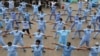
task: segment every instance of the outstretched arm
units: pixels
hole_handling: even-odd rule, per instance
[[[85,50],[85,48],[75,48],[75,50]]]
[[[84,30],[79,30],[79,32],[84,32]]]
[[[32,48],[29,46],[24,46],[22,47],[18,47],[21,48]]]
[[[44,49],[51,50],[55,50],[53,49],[48,47],[44,47]]]
[[[65,46],[63,44],[53,43],[51,44],[56,45],[63,47],[61,46]]]
[[[45,35],[44,34],[44,38],[47,39],[47,37],[51,37],[53,36]]]
[[[100,30],[94,30],[94,32],[100,32]]]
[[[56,32],[56,30],[52,30],[51,32]]]
[[[91,50],[91,47],[90,47],[83,46],[79,48],[84,48],[86,50]]]

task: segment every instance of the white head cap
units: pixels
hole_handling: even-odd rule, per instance
[[[99,42],[96,42],[95,45],[99,45]]]

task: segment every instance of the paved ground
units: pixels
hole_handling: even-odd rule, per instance
[[[56,44],[58,39],[54,39],[53,37],[49,37],[46,39],[44,39],[44,44],[46,47],[55,48],[55,45],[50,44],[55,42],[56,42]],[[61,56],[62,52],[61,50],[57,51],[53,50],[55,51],[48,50],[47,49],[45,54],[44,52],[44,56]],[[85,51],[74,51],[72,52],[72,56],[88,56],[88,51],[87,50]],[[32,51],[31,53],[32,49],[27,49],[27,52],[25,53],[22,51],[24,50],[18,49],[18,55],[21,56],[32,56]],[[68,40],[68,41],[72,42],[72,45],[77,46],[79,45],[80,40],[81,39],[77,38],[73,40],[70,38],[73,36],[73,32],[71,33],[70,34]],[[24,36],[24,38],[23,39],[26,46],[31,46],[29,45],[33,44],[34,40],[33,42],[34,38],[34,36],[31,40],[28,36]],[[47,23],[46,35],[50,35],[53,36],[54,34],[52,31],[51,33],[52,29],[52,25],[48,24]],[[30,30],[31,32],[31,34],[35,32],[36,32],[37,28],[37,24],[35,23],[36,24],[32,25],[32,29]],[[13,37],[9,35],[8,37],[4,37],[5,42],[7,43],[8,41],[12,41],[13,39]],[[5,50],[1,49],[0,50],[0,56],[7,56],[7,52]],[[100,40],[99,36],[100,36],[99,34],[98,37],[98,39],[97,40],[93,40],[91,36],[91,40],[90,45],[93,46],[96,41],[100,42],[99,40]],[[48,13],[51,11],[48,9],[43,9],[44,12]],[[74,4],[71,6],[75,9],[77,9],[77,8],[76,4]],[[66,19],[66,15],[61,17],[64,19],[65,20]],[[44,19],[48,20],[49,18],[49,16],[45,16],[47,17]],[[85,28],[87,24],[85,22],[83,28]],[[68,30],[70,27],[70,26],[66,26]],[[59,10],[63,13],[64,12],[60,9],[57,10]],[[77,13],[75,12],[72,14],[74,15]],[[31,13],[33,11],[29,9]],[[94,33],[91,35],[94,36]],[[71,25],[71,23],[68,24]],[[76,35],[76,37],[77,37],[77,36]]]

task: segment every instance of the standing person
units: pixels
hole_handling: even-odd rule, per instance
[[[0,1],[0,7],[4,6],[4,1]]]
[[[46,22],[47,24],[46,20],[45,20],[42,18],[39,19],[41,20],[36,20],[36,21],[38,24],[38,29],[39,29],[44,33],[45,33],[46,27]]]
[[[3,10],[1,6],[0,9],[0,16],[3,20]],[[3,28],[3,23],[4,22],[0,21],[0,28]]]
[[[13,10],[9,13],[11,17],[12,20],[13,18],[13,28],[14,26],[14,22],[17,26],[17,22],[15,21],[18,21],[17,14],[20,14],[14,11],[16,10]]]
[[[13,20],[17,20],[17,14],[19,13],[15,12],[15,10],[13,10],[9,13],[10,15]]]
[[[4,22],[0,21],[0,28],[3,28],[3,23]]]
[[[53,28],[55,27],[56,31],[57,31],[63,30],[63,28],[65,24],[66,23],[64,23],[62,18],[60,18],[60,20],[54,23],[54,27]],[[55,34],[54,38],[56,38],[58,34],[56,33],[58,32],[55,32]]]
[[[70,7],[70,2],[65,2],[64,7],[64,15],[67,10],[68,12],[68,8]]]
[[[6,23],[5,27],[5,31],[9,31],[13,30],[13,25],[12,27],[13,23],[13,19],[9,19],[9,17],[7,17],[1,21],[4,21],[5,25]]]
[[[6,50],[7,50],[8,53],[7,56],[18,56],[17,51],[18,48],[22,48],[21,47],[17,45],[13,45],[12,42],[8,42],[7,45],[3,46],[0,47],[1,48],[2,48]]]
[[[9,11],[13,10],[15,6],[14,5],[14,1],[12,0],[8,0],[10,1],[5,1],[9,3]]]
[[[5,32],[1,30],[0,31],[0,45],[5,46],[6,45],[4,41],[2,36]]]
[[[93,7],[92,3],[93,5],[92,0],[89,0],[88,3],[88,8],[90,11],[90,16],[92,13],[91,14],[92,11],[92,5]]]
[[[38,32],[33,33],[32,36],[34,36],[35,40],[35,44],[36,42],[36,40],[40,40],[42,42],[39,44],[43,45],[43,38],[48,39],[46,38],[50,36],[46,36],[39,28],[37,31]]]
[[[46,7],[47,8],[49,8],[49,0],[47,0],[45,1]]]
[[[57,2],[53,1],[51,1],[50,4],[51,6],[50,7],[54,6]]]
[[[39,44],[43,45],[43,41],[44,33],[41,32],[41,30],[39,30],[32,35],[35,37],[35,43],[36,41],[36,40],[40,40],[42,42]]]
[[[23,18],[24,11],[23,10],[22,5],[18,5],[20,6],[16,7],[19,13],[18,15],[18,19],[20,19],[22,17]]]
[[[94,31],[96,29],[97,21],[97,16],[95,12],[94,15],[91,16],[91,20],[89,25],[91,25],[92,24],[94,28]]]
[[[51,6],[50,10],[51,10],[50,18],[49,18],[51,21],[52,17],[53,15],[55,19],[56,17],[56,13],[55,15],[56,11],[56,8],[57,10],[56,5],[52,5],[54,6]]]
[[[38,1],[38,5],[40,5],[38,9],[40,11],[42,11],[42,1],[40,0]]]
[[[71,42],[67,42],[67,44],[63,45],[65,44],[57,43],[59,44],[54,43],[52,44],[60,46],[63,50],[63,52],[62,56],[71,56],[73,50],[84,50],[82,48],[78,48],[72,45],[71,46]]]
[[[56,29],[56,24],[57,26],[56,22],[60,21],[61,17],[61,12],[59,10],[56,14],[55,23],[53,27],[53,29]]]
[[[12,31],[7,33],[6,35],[10,34],[14,36],[13,45],[17,45],[18,43],[22,46],[24,46],[24,41],[23,43],[22,35],[24,34],[26,34],[17,28],[19,27],[15,27],[15,30]],[[23,51],[27,51],[24,49],[23,47]]]
[[[96,32],[96,33],[93,38],[94,39],[98,38],[97,37],[100,32]],[[100,22],[98,22],[96,23],[98,27],[97,30],[100,30]]]
[[[73,12],[72,7],[69,7],[67,11],[68,15],[66,20],[66,24],[70,18],[70,23],[72,20],[72,10]]]
[[[16,23],[22,23],[23,28],[22,31],[25,32],[26,31],[30,36],[29,25],[30,24],[34,24],[28,21],[27,22],[25,17],[24,21],[18,22]],[[31,36],[30,37],[31,39]]]
[[[61,44],[66,45],[69,33],[72,31],[70,30],[66,30],[66,27],[63,27],[63,29],[58,31],[57,32],[59,36],[59,38],[58,43]],[[59,46],[56,46],[56,50],[60,49],[59,48]]]
[[[73,37],[72,38],[73,40],[78,32],[79,35],[80,40],[81,38],[81,32],[78,31],[82,29],[82,26],[85,21],[86,20],[82,20],[81,16],[78,21],[77,19],[76,23],[75,21],[76,25],[74,26],[76,26],[76,30]]]
[[[87,18],[89,14],[90,11],[89,10],[87,6],[86,9],[83,10],[83,17],[85,20],[87,24]]]
[[[100,5],[99,8],[97,10],[96,17],[97,15],[97,20],[96,21],[100,22]]]
[[[32,6],[33,10],[33,19],[32,20],[36,19],[35,18],[35,15],[37,17],[39,12],[38,7],[39,9],[40,4],[39,6],[38,3],[34,3],[33,1],[33,4],[29,4]]]
[[[36,40],[36,44],[32,45],[31,46],[32,50],[33,48],[33,55],[36,56],[43,56],[42,51],[43,53],[44,47],[43,45],[40,45],[41,41],[40,40]]]
[[[58,11],[57,13],[56,11],[56,15],[55,22],[56,22],[60,20],[61,16],[62,15],[60,11]]]
[[[26,21],[30,22],[31,20],[30,21],[31,14],[27,11],[29,10],[25,11],[24,15],[24,19],[26,19]],[[29,26],[31,30],[31,24],[29,22]]]
[[[44,19],[44,18],[47,14],[42,11],[41,10],[38,14],[38,17],[39,21],[41,17],[42,18]]]
[[[95,30],[91,29],[91,26],[89,24],[86,29],[83,30],[79,30],[84,32],[84,34],[81,40],[79,46],[81,47],[85,42],[86,44],[86,46],[89,47],[90,39],[91,39],[91,35],[93,31],[96,32],[97,31],[98,32],[100,30]]]
[[[24,1],[23,0],[20,4],[22,7],[23,12],[25,12],[26,6],[27,4],[29,4]]]
[[[84,2],[81,0],[79,0],[78,3],[78,14],[81,14],[81,12],[83,8]]]
[[[45,46],[40,44],[42,42],[40,40],[36,40],[36,43],[32,45],[29,47],[24,47],[27,48],[32,48],[33,56],[43,56],[43,50],[45,49],[50,50],[54,50],[52,49],[47,47],[43,47]]]
[[[100,48],[100,46],[98,42],[97,43],[96,41],[95,46],[91,47],[83,47],[86,48],[88,51],[89,49],[89,56],[99,56]]]
[[[1,6],[2,12],[1,11],[2,16],[2,19],[5,19],[6,17],[8,8],[7,8],[3,6],[2,8]]]
[[[74,26],[76,25],[78,20],[79,20],[79,14],[76,14],[74,17],[74,21],[71,26],[71,30],[73,30]]]

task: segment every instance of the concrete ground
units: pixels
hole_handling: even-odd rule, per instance
[[[50,44],[52,43],[57,43],[57,40],[59,39],[54,39],[53,37],[49,37],[46,39],[44,39],[44,46],[52,48],[55,48],[55,45]],[[57,51],[53,50],[54,51],[50,50],[46,50],[46,53],[44,53],[44,56],[61,56],[62,55],[62,51],[61,50]],[[79,39],[77,35],[76,38],[77,39],[72,40],[71,37],[73,36],[73,32],[71,32],[68,38],[68,42],[69,40],[72,44],[73,45],[77,47],[79,45],[80,41],[80,39]],[[89,52],[90,51],[84,50],[86,51],[74,51],[72,52],[72,56],[88,56]],[[22,49],[18,49],[18,56],[32,56],[32,51],[31,53],[32,49],[31,48],[26,50],[28,51],[25,53],[24,53]],[[25,46],[29,46],[33,44],[34,40],[34,36],[31,40],[28,36],[24,36],[23,41],[24,39]],[[53,25],[51,25],[48,23],[47,24],[46,35],[54,36],[54,34],[52,31],[51,33]],[[95,33],[93,33],[91,39],[90,46],[92,46],[96,43],[94,42],[98,42],[96,41],[100,42],[99,40],[100,40],[99,36],[100,36],[99,34],[96,40],[94,40],[92,39]],[[32,25],[32,29],[30,29],[31,33],[31,34],[35,32],[36,32],[37,28],[37,23],[33,22],[34,23],[36,23]],[[6,36],[8,37],[4,37],[5,42],[7,43],[9,41],[13,41],[13,37],[10,35]],[[7,53],[4,49],[0,48],[0,56],[7,56]],[[50,12],[50,9],[43,9],[43,11],[47,14],[51,13]],[[73,9],[77,9],[77,5],[75,4],[73,4],[71,5]],[[86,28],[87,24],[88,23],[84,23],[83,29]],[[67,16],[68,15],[65,15],[61,17],[64,19],[65,20]],[[49,17],[50,16],[46,16],[45,19],[48,21]],[[70,30],[70,26],[66,26],[68,30],[69,28]],[[63,10],[61,9],[57,9],[60,10],[63,14]],[[32,10],[29,9],[30,13],[32,13]],[[73,14],[74,15],[77,13],[74,11]],[[67,23],[70,25],[71,25],[71,23]],[[89,17],[88,19],[90,19]]]

